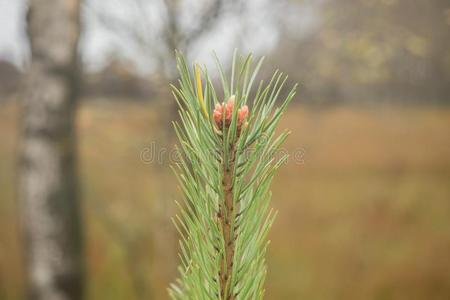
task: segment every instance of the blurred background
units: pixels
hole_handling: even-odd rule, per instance
[[[229,64],[233,49],[267,57],[259,79],[267,79],[277,67],[289,75],[289,84],[300,82],[298,93],[280,126],[293,131],[286,144],[286,151],[301,154],[301,159],[290,159],[273,182],[273,206],[280,212],[270,235],[266,299],[405,299],[442,300],[450,298],[450,3],[445,0],[282,0],[278,1],[262,0],[122,0],[106,1],[30,0],[0,0],[0,299],[15,300],[25,298],[30,246],[22,236],[28,225],[22,221],[27,201],[21,202],[16,179],[25,175],[18,165],[27,136],[26,114],[33,116],[33,110],[21,109],[21,102],[34,93],[30,73],[43,57],[42,42],[53,23],[30,23],[36,15],[43,19],[66,4],[80,8],[73,22],[81,34],[74,45],[76,68],[82,85],[76,85],[77,105],[71,105],[77,137],[74,147],[77,159],[78,196],[72,200],[81,203],[81,214],[73,216],[82,230],[85,292],[85,299],[168,299],[166,288],[177,276],[177,237],[170,219],[176,212],[173,202],[181,197],[168,165],[168,153],[176,142],[170,121],[177,117],[168,84],[177,80],[173,49],[179,49],[192,61],[204,63],[215,76],[210,52],[215,51],[225,66]],[[160,161],[144,157],[153,146],[164,158]],[[46,45],[57,53],[66,42],[57,39]],[[27,15],[28,8],[41,12]]]

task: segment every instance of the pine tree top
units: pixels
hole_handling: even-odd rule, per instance
[[[221,65],[216,58],[223,94],[218,95],[206,68],[202,69],[197,64],[190,69],[181,53],[177,53],[177,63],[180,76],[178,87],[172,86],[174,96],[179,106],[180,121],[173,124],[179,140],[182,159],[174,167],[185,200],[179,206],[180,213],[173,220],[181,236],[180,244],[181,250],[180,278],[169,288],[172,299],[262,299],[264,294],[264,281],[266,274],[265,254],[268,246],[267,235],[276,215],[269,207],[271,195],[269,187],[275,172],[287,159],[286,153],[278,157],[276,152],[289,134],[287,130],[277,136],[275,130],[280,118],[295,94],[295,85],[280,104],[276,103],[288,78],[276,70],[269,82],[260,81],[256,91],[251,90],[264,59],[259,59],[253,67],[253,55],[241,56],[234,52],[230,77],[226,76]]]

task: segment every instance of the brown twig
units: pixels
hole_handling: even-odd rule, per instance
[[[234,213],[233,188],[232,184],[233,180],[232,175],[234,171],[235,155],[236,154],[235,143],[232,143],[230,151],[230,157],[228,166],[224,165],[222,186],[224,193],[224,200],[220,213],[221,219],[220,217],[225,246],[225,252],[222,258],[220,274],[219,275],[220,279],[221,299],[234,300],[235,298],[233,294],[230,290],[233,265],[233,262],[235,247],[234,228],[233,227],[235,214]]]

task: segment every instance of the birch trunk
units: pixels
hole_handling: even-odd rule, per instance
[[[21,130],[18,173],[18,194],[21,210],[24,238],[27,295],[27,299],[50,300],[81,299],[83,287],[82,241],[80,213],[80,206],[78,198],[76,168],[76,140],[74,124],[77,98],[79,89],[78,78],[77,48],[80,29],[79,16],[80,4],[78,0],[30,0],[28,8],[27,27],[31,51],[31,60],[24,88],[24,97],[22,105]]]

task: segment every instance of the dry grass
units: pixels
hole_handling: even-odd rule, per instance
[[[267,283],[267,299],[409,299],[449,299],[450,292],[450,108],[407,108],[389,107],[366,109],[345,107],[316,111],[293,107],[281,125],[293,131],[285,148],[292,153],[297,149],[305,149],[304,164],[298,164],[292,159],[281,171],[274,183],[274,206],[281,212],[271,234],[272,242],[269,253],[269,275]],[[156,124],[152,107],[141,104],[96,103],[82,106],[79,117],[80,155],[89,269],[88,284],[88,299],[135,299],[131,264],[124,249],[132,250],[142,267],[143,278],[151,282],[157,282],[146,273],[150,268],[151,244],[148,227],[153,192],[158,184],[158,168],[141,162],[139,152],[150,143]],[[12,104],[0,106],[0,238],[0,299],[20,299],[22,294],[20,249],[13,184],[17,108]],[[159,281],[153,294],[156,298],[165,299],[165,284]],[[133,247],[123,248],[127,242]]]

